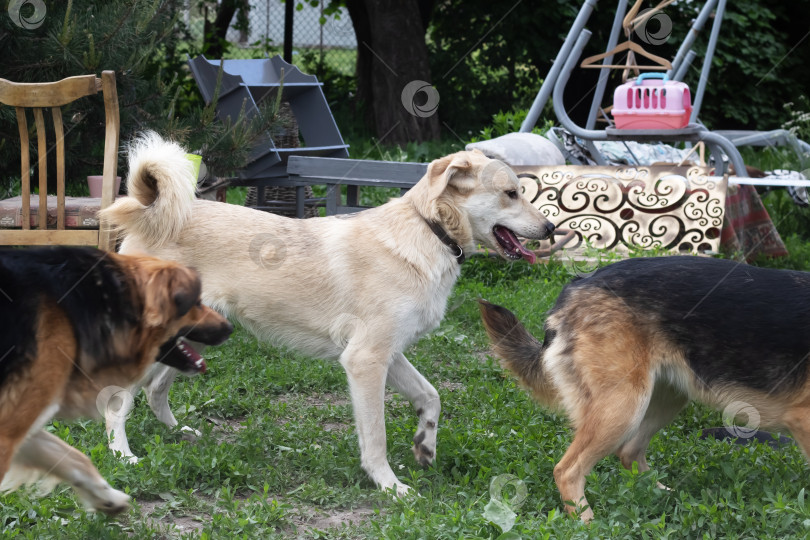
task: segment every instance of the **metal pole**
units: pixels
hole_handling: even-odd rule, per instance
[[[586,129],[594,129],[596,122],[599,108],[600,108],[610,71],[606,69],[599,69],[599,76],[594,96],[586,125]],[[627,0],[620,0],[618,5],[617,10],[606,51],[609,51],[616,47],[620,33],[622,29],[622,22],[627,9]],[[611,55],[603,59],[602,65],[607,65],[612,64],[614,55]]]
[[[715,13],[715,19],[712,26],[712,30],[703,65],[690,119],[690,122],[696,122],[702,104],[703,96],[708,79],[713,57],[719,37],[720,29],[725,8],[726,0],[719,0],[717,6]],[[736,173],[741,176],[743,173],[737,169]]]
[[[323,24],[319,24],[319,55],[320,53],[319,62],[319,72],[318,76],[323,77],[324,53],[324,33]],[[323,20],[324,0],[320,0],[320,19]]]
[[[674,75],[670,79],[677,81],[683,81],[687,71],[698,54],[693,50],[689,50],[683,59]]]
[[[571,28],[546,77],[543,82],[526,118],[521,125],[520,132],[531,132],[552,92],[555,82],[565,61],[568,57],[573,46],[583,29],[595,7],[597,0],[585,0]]]
[[[701,10],[698,16],[691,26],[683,42],[679,48],[672,63],[672,67],[667,73],[670,79],[679,80],[681,79],[674,79],[673,75],[680,70],[680,66],[686,55],[691,49],[697,37],[702,30],[712,11],[717,0],[708,0]]]
[[[285,62],[292,64],[293,30],[295,4],[294,0],[285,0],[284,39],[284,43],[283,58]]]
[[[606,140],[606,134],[604,131],[580,128],[570,118],[564,107],[563,98],[564,89],[580,55],[592,34],[589,30],[583,29],[579,34],[571,51],[564,63],[565,67],[561,70],[562,76],[557,78],[554,85],[552,102],[555,113],[562,127],[577,136],[594,140]]]

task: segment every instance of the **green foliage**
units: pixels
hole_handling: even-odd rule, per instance
[[[480,135],[472,138],[471,142],[490,139],[511,133],[520,132],[520,127],[528,114],[528,109],[513,109],[506,112],[500,111],[493,116],[490,124],[486,126],[480,131]],[[540,125],[536,126],[532,129],[532,133],[543,135],[555,124],[549,119],[548,119]]]
[[[182,0],[112,0],[107,2],[71,1],[65,2],[49,2],[43,24],[35,29],[26,30],[12,24],[10,17],[0,17],[0,44],[4,52],[0,61],[0,72],[4,78],[19,82],[43,82],[108,70],[115,70],[121,121],[121,142],[125,143],[142,130],[150,129],[177,140],[193,151],[201,152],[205,161],[215,173],[223,175],[243,165],[253,144],[278,122],[275,104],[271,98],[263,107],[264,114],[256,118],[227,125],[214,119],[213,107],[206,108],[186,65],[187,54],[194,56],[197,52],[187,45],[187,34],[179,16],[183,5]],[[103,163],[103,143],[104,109],[101,96],[82,99],[64,109],[67,177],[70,192],[80,192],[85,188],[83,178],[89,174],[99,174]],[[7,190],[19,177],[19,139],[14,111],[8,107],[0,107],[0,190]],[[119,174],[125,171],[125,160],[119,160]]]
[[[779,268],[803,271],[810,271],[810,243],[807,238],[808,234],[808,230],[804,229],[804,235],[793,233],[788,235],[780,231],[780,236],[785,244],[789,255],[786,257],[772,258],[764,256],[758,257],[752,264],[759,266],[774,268]]]
[[[531,4],[513,4],[460,0],[451,0],[437,3],[433,11],[428,36],[431,66],[432,82],[441,95],[440,113],[443,120],[457,132],[468,130],[478,131],[500,110],[529,107],[547,71],[549,61],[556,53],[568,26],[580,8],[577,4],[560,0],[545,2],[542,7]]]
[[[527,108],[536,94],[582,3],[551,0],[537,3],[495,4],[481,0],[450,0],[436,4],[428,33],[433,83],[442,97],[439,114],[455,131],[478,130],[498,111]],[[743,0],[728,3],[701,111],[701,119],[712,128],[776,129],[791,118],[780,104],[797,101],[810,88],[810,72],[804,68],[810,61],[810,47],[806,46],[807,21],[810,16],[810,0],[782,3]],[[672,20],[672,35],[663,46],[643,45],[652,53],[672,59],[703,2],[677,2],[665,8],[664,14]],[[593,34],[584,54],[595,54],[604,50],[616,5],[599,5],[586,26]],[[593,80],[577,70],[566,89],[572,104],[582,99],[590,103]],[[711,18],[695,43],[696,58],[686,80],[695,91],[712,23]],[[546,118],[553,115],[546,109]]]
[[[800,139],[806,141],[810,141],[810,100],[807,95],[802,95],[798,97],[796,104],[792,101],[785,103],[784,108],[789,116],[788,120],[784,123],[783,128],[788,130],[794,135]]]
[[[795,204],[785,189],[776,189],[768,193],[762,197],[763,202],[776,227],[782,237],[795,235],[805,241],[810,241],[810,208],[802,207]]]
[[[810,86],[810,76],[804,68],[810,60],[810,48],[800,42],[806,37],[806,19],[810,14],[810,2],[805,0],[788,4],[772,2],[765,3],[754,0],[728,2],[700,115],[702,121],[712,128],[776,129],[789,119],[789,115],[780,105],[798,100]],[[678,2],[666,8],[665,12],[673,21],[673,34],[664,48],[673,53],[684,37],[691,21],[704,3]],[[697,58],[690,69],[686,80],[693,92],[697,89],[702,61],[706,49],[712,22],[711,18],[696,43]]]

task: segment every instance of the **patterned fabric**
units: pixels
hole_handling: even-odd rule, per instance
[[[788,252],[754,186],[731,184],[728,189],[726,199],[726,211],[721,239],[721,243],[724,250],[733,254],[738,254],[748,262],[760,255],[775,257],[787,256]]]
[[[513,167],[521,181],[523,193],[557,228],[573,230],[576,234],[575,240],[566,246],[561,256],[586,257],[589,247],[626,253],[635,248],[649,249],[656,248],[692,253],[719,252],[727,182],[724,177],[707,176],[708,169],[696,166],[686,167],[661,166],[639,167],[595,166],[560,166],[556,167]]]
[[[101,206],[101,198],[71,197],[65,197],[65,226],[69,229],[99,229],[97,214]],[[21,228],[22,222],[22,197],[18,196],[0,201],[0,228]],[[57,220],[57,196],[47,196],[48,214],[48,228],[56,228]],[[38,228],[39,195],[32,194],[30,198],[30,222],[31,228]]]

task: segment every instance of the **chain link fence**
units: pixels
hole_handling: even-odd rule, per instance
[[[287,0],[296,2],[293,26],[293,63],[306,73],[314,74],[322,79],[326,71],[336,74],[353,77],[355,73],[357,46],[354,30],[348,11],[343,7],[334,15],[324,15],[325,0],[321,0],[312,5],[311,1]],[[242,5],[237,11],[227,32],[227,40],[231,44],[224,57],[241,59],[260,58],[283,53],[285,3],[280,0],[243,0]],[[206,15],[211,22],[216,16],[216,2],[198,2],[194,0],[187,0],[184,12],[184,20],[195,43],[202,44]]]

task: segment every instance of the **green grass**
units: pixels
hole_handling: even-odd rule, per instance
[[[409,447],[418,421],[408,402],[392,393],[386,407],[389,460],[398,476],[418,490],[420,496],[399,501],[377,491],[362,471],[345,376],[338,363],[309,359],[260,343],[240,328],[225,345],[207,350],[209,372],[197,378],[179,378],[169,399],[180,422],[203,432],[193,443],[156,420],[140,395],[128,425],[130,445],[141,461],[134,465],[121,462],[107,449],[100,421],[57,422],[48,428],[89,456],[112,486],[132,494],[137,506],[129,513],[114,520],[83,511],[65,485],[42,499],[16,493],[0,497],[0,526],[4,538],[391,538],[770,538],[807,537],[810,532],[810,505],[804,493],[810,473],[801,452],[793,446],[777,451],[763,445],[740,446],[697,437],[703,428],[723,425],[721,414],[693,404],[653,439],[647,456],[653,471],[642,473],[624,471],[614,456],[603,459],[588,478],[586,493],[597,515],[589,527],[565,516],[551,472],[572,439],[565,417],[540,409],[486,353],[487,343],[478,315],[476,299],[483,298],[510,307],[539,338],[547,309],[574,271],[559,262],[535,266],[476,257],[465,264],[441,326],[405,352],[412,362],[438,389],[443,403],[436,464],[426,470],[416,465]],[[756,261],[762,265],[810,270],[807,211],[795,209],[781,190],[763,198],[791,253],[789,258]],[[507,534],[486,517],[492,479],[513,474],[526,488],[526,499],[514,508],[517,522]],[[420,162],[456,150],[452,141],[394,150],[369,143],[354,156]],[[229,190],[230,202],[244,201],[245,190]],[[657,480],[673,488],[669,492],[655,488]],[[371,204],[385,195],[364,195]]]
[[[0,523],[6,538],[287,538],[296,536],[334,538],[499,538],[502,531],[485,517],[492,479],[508,473],[523,481],[528,495],[518,508],[515,526],[505,538],[696,538],[773,538],[804,536],[810,525],[810,502],[804,501],[808,467],[796,446],[777,452],[763,445],[741,446],[698,438],[701,428],[722,425],[721,415],[694,404],[653,439],[648,455],[653,471],[641,474],[624,471],[614,457],[603,459],[588,478],[587,494],[598,516],[589,528],[563,515],[551,471],[570,442],[571,432],[564,418],[540,409],[486,353],[487,342],[478,317],[476,299],[480,297],[511,307],[533,332],[540,336],[545,313],[571,274],[563,264],[530,265],[477,257],[466,263],[441,327],[406,351],[413,363],[438,389],[443,401],[437,463],[426,470],[416,465],[409,447],[418,421],[408,402],[393,393],[386,411],[389,458],[396,473],[418,491],[421,496],[398,501],[376,491],[361,469],[345,377],[338,363],[308,359],[259,343],[241,328],[225,345],[208,350],[209,372],[199,377],[178,379],[169,398],[181,424],[199,429],[203,435],[192,443],[155,420],[141,395],[127,426],[133,451],[143,459],[136,465],[122,463],[106,448],[101,422],[54,423],[50,429],[89,455],[113,486],[129,492],[139,504],[128,514],[113,520],[79,510],[71,491],[62,485],[50,495],[36,500],[17,493],[2,497]],[[355,524],[327,528],[325,518],[338,520],[353,513],[360,518]],[[673,488],[665,492],[654,487],[659,480]]]

